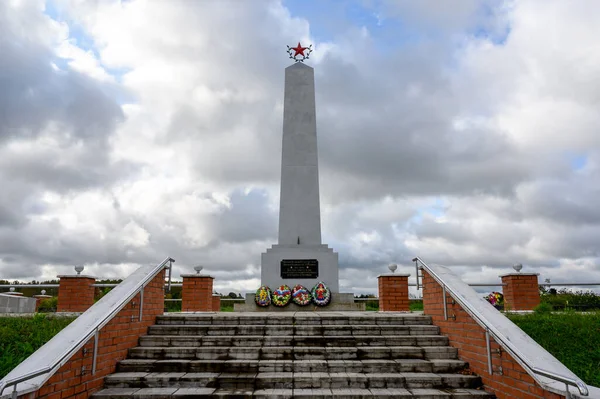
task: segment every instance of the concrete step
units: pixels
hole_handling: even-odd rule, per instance
[[[381,346],[337,347],[280,346],[272,347],[267,346],[261,347],[137,347],[129,350],[129,358],[136,359],[191,359],[214,360],[354,360],[377,359],[457,359],[457,349],[449,346],[433,346],[427,347],[405,346]]]
[[[353,324],[351,325],[257,325],[155,325],[149,327],[148,335],[208,336],[236,336],[245,335],[260,336],[264,335],[287,336],[369,336],[392,335],[396,336],[415,335],[439,335],[439,327],[432,325],[363,325]]]
[[[456,373],[466,368],[467,364],[461,360],[451,359],[401,359],[387,360],[383,359],[361,360],[304,360],[194,360],[176,359],[170,360],[148,359],[125,359],[120,361],[117,368],[118,372],[130,372],[155,373],[159,372],[202,373],[210,372],[215,373],[231,372],[246,373],[286,372],[296,372],[335,373],[343,372],[354,373],[405,373],[409,372],[442,373]]]
[[[275,325],[432,325],[432,320],[430,316],[421,315],[410,313],[401,313],[385,314],[370,312],[353,312],[353,314],[323,313],[306,314],[302,313],[291,314],[273,313],[247,314],[223,313],[181,313],[158,316],[157,321],[158,325],[264,325],[270,326]]]
[[[430,389],[379,388],[365,389],[265,389],[261,390],[239,389],[191,388],[108,388],[95,393],[91,397],[99,399],[118,399],[145,398],[152,399],[175,398],[196,398],[221,397],[235,399],[239,398],[280,399],[296,398],[301,399],[328,398],[344,399],[377,398],[455,399],[471,399],[478,398],[493,399],[494,395],[476,389],[448,389],[444,390]]]
[[[390,335],[364,336],[286,336],[258,335],[236,336],[165,336],[151,335],[141,337],[139,341],[141,347],[193,347],[208,346],[212,347],[219,346],[242,346],[246,347],[255,346],[348,346],[354,347],[359,346],[444,346],[448,345],[448,337],[439,335],[406,335],[402,336]]]
[[[434,388],[438,389],[457,388],[477,388],[482,385],[480,377],[476,376],[456,374],[412,373],[349,373],[345,372],[327,373],[301,372],[229,373],[138,373],[117,373],[107,376],[105,380],[106,388],[177,388],[194,387],[256,389],[331,389],[350,388],[354,389],[381,388]]]

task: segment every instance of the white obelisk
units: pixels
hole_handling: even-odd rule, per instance
[[[283,132],[279,226],[279,243],[262,254],[261,283],[273,289],[282,284],[292,285],[301,284],[310,289],[319,281],[323,281],[333,293],[339,292],[338,254],[321,242],[319,183],[314,74],[314,69],[298,61],[285,69],[285,77]]]
[[[314,76],[314,69],[302,63],[297,63],[285,69],[285,82],[282,153],[279,226],[279,245],[303,244],[308,245],[321,245],[321,237],[318,161]]]

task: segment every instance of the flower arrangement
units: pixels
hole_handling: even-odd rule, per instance
[[[300,306],[304,306],[308,305],[311,301],[311,295],[309,291],[303,286],[298,284],[293,287],[292,292],[292,301],[296,304]]]
[[[311,293],[312,299],[314,304],[318,306],[324,306],[328,305],[331,299],[331,292],[323,282],[319,282],[312,288]]]
[[[490,294],[484,297],[484,299],[485,299],[496,308],[499,309],[503,308],[504,304],[504,301],[503,294],[498,292],[491,292]]]
[[[262,286],[256,291],[255,298],[255,302],[258,306],[262,307],[266,307],[270,305],[271,303],[271,292],[268,286]]]
[[[292,294],[290,287],[286,285],[280,285],[272,294],[272,301],[273,305],[280,307],[286,306],[289,302],[291,298]]]

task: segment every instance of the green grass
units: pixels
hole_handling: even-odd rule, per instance
[[[410,311],[423,311],[423,304],[422,300],[410,300],[410,302],[409,307]],[[366,307],[366,311],[379,311],[379,302],[376,300],[372,301],[365,301]]]
[[[594,386],[600,386],[600,341],[600,312],[594,312],[590,314],[585,314],[567,311],[558,313],[536,313],[524,315],[512,314],[507,314],[507,317],[578,376],[587,384]]]
[[[64,318],[48,317],[42,314],[38,314],[33,317],[4,317],[0,318],[0,378],[4,377],[14,368],[54,336],[76,318]]]

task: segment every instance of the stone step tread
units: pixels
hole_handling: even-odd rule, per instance
[[[234,326],[247,325],[266,325],[270,326],[281,325],[347,325],[351,324],[370,325],[431,325],[432,321],[431,317],[425,316],[416,316],[399,318],[397,317],[362,317],[354,318],[350,317],[334,318],[311,318],[303,317],[299,318],[285,317],[253,318],[248,317],[244,318],[226,317],[228,318],[204,318],[182,317],[159,317],[156,322],[159,325],[171,325],[175,323],[180,323],[184,325],[230,325]]]
[[[232,389],[196,388],[107,388],[94,393],[91,397],[106,399],[135,398],[147,398],[151,399],[188,397],[192,398],[207,397],[254,398],[323,398],[335,397],[339,399],[346,398],[399,398],[458,399],[479,398],[494,399],[493,395],[480,390],[468,389],[450,389],[446,390],[430,389],[410,389],[396,388],[374,389],[272,389],[254,390]]]
[[[256,359],[274,360],[310,357],[316,359],[338,360],[345,359],[379,359],[414,358],[456,358],[458,353],[456,348],[449,346],[344,346],[233,346],[159,347],[142,347],[138,346],[129,350],[129,358],[190,359],[222,360],[245,359],[249,360]]]
[[[329,324],[316,325],[296,323],[294,324],[272,324],[274,325],[256,324],[228,325],[210,324],[161,324],[157,323],[150,327],[155,327],[164,328],[168,327],[205,328],[223,329],[232,328],[243,328],[264,327],[276,329],[277,328],[289,328],[293,327],[298,328],[328,328],[332,329],[353,328],[394,328],[398,327],[417,328],[436,327],[434,324],[411,324],[409,325],[400,323],[398,324],[366,324],[362,323],[358,324],[347,324],[343,325]]]
[[[253,342],[252,346],[259,346],[264,343],[275,343],[279,345],[283,342],[290,342],[299,343],[308,341],[329,340],[333,343],[345,340],[349,343],[357,345],[373,342],[383,342],[385,346],[387,342],[413,342],[421,346],[428,341],[437,342],[442,341],[448,343],[448,337],[444,335],[430,335],[425,334],[421,335],[345,335],[311,336],[287,335],[213,335],[209,336],[177,335],[147,335],[140,337],[140,346],[157,346],[150,343],[160,343],[166,346],[177,346],[181,343],[207,344],[214,345],[221,343],[225,345],[230,345],[234,342],[238,342],[242,341]],[[412,346],[412,344],[405,346]]]
[[[211,378],[230,378],[234,377],[239,378],[295,378],[300,377],[304,378],[308,377],[319,378],[338,378],[343,377],[352,378],[356,377],[379,378],[408,378],[412,379],[425,378],[466,379],[475,379],[479,378],[478,376],[453,373],[401,372],[403,373],[360,373],[334,372],[330,373],[298,372],[286,372],[246,373],[229,373],[207,372],[116,372],[105,377],[107,381],[129,381],[147,379],[166,379],[171,380],[188,379]]]
[[[237,326],[197,325],[154,325],[149,327],[147,335],[151,336],[158,335],[178,335],[183,336],[206,335],[222,336],[237,335],[260,335],[321,336],[343,335],[348,336],[381,335],[387,335],[391,334],[400,336],[413,335],[439,335],[439,327],[432,325],[356,325],[338,326],[334,325],[312,326],[276,326],[254,325]]]
[[[146,339],[184,339],[188,338],[193,339],[200,339],[204,338],[209,339],[218,339],[216,338],[231,339],[235,338],[238,339],[293,339],[303,339],[318,338],[308,335],[242,335],[242,336],[233,334],[231,335],[203,335],[199,336],[195,335],[183,335],[163,334],[161,335],[143,335],[139,338]],[[436,334],[425,334],[416,336],[408,335],[368,335],[329,335],[326,337],[331,339],[344,338],[366,339],[370,338],[385,339],[393,339],[400,338],[404,339],[412,337],[422,339],[448,338],[448,335]]]
[[[150,387],[201,387],[228,388],[232,387],[260,389],[273,388],[327,388],[431,388],[476,388],[481,386],[481,380],[478,376],[444,373],[349,373],[345,372],[327,373],[303,372],[299,373],[289,372],[243,373],[201,373],[167,372],[165,373],[116,373],[105,377],[105,384],[106,388],[115,387],[137,387],[141,388]]]
[[[252,372],[269,372],[273,371],[290,372],[363,372],[367,373],[374,372],[429,372],[448,373],[457,372],[466,368],[468,363],[455,359],[391,359],[357,360],[199,360],[177,359],[164,360],[148,359],[124,359],[118,363],[118,371],[123,372],[168,372],[172,371],[181,372],[218,372],[229,371]]]
[[[429,346],[423,347],[410,345],[404,346],[378,346],[372,345],[360,347],[332,346],[296,346],[286,345],[284,346],[270,346],[266,347],[248,346],[224,346],[220,347],[176,346],[171,347],[159,346],[139,346],[129,349],[132,351],[180,351],[204,351],[208,352],[213,351],[253,351],[262,350],[275,351],[280,350],[284,351],[291,350],[304,352],[308,350],[348,351],[356,350],[369,351],[411,350],[420,350],[433,351],[440,350],[438,351],[456,350],[453,346]]]

